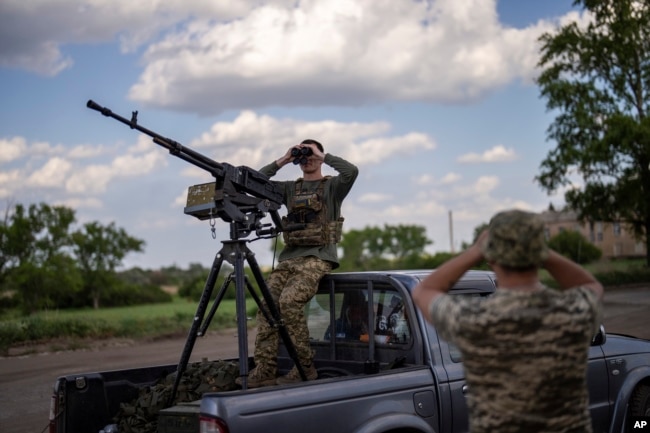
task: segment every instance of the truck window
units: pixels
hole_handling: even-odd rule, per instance
[[[411,342],[411,329],[402,297],[394,288],[388,286],[373,289],[373,304],[370,312],[368,290],[362,287],[337,287],[333,292],[319,291],[306,307],[305,313],[312,341],[329,341],[334,338],[339,341],[367,343],[370,335],[369,323],[374,323],[373,332],[376,344],[407,344]]]

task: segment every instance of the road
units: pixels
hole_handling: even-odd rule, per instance
[[[143,366],[178,363],[185,344],[185,338],[135,344],[128,341],[113,341],[109,344],[91,349],[62,352],[45,352],[0,358],[0,433],[40,433],[47,430],[50,398],[55,379],[60,376],[82,372],[130,368]],[[607,332],[628,334],[643,338],[650,339],[650,287],[609,290],[605,295],[605,315],[603,321]],[[211,359],[238,357],[237,335],[235,329],[212,333],[197,340],[190,361],[197,361],[204,357]],[[248,332],[249,348],[253,347],[254,332]]]

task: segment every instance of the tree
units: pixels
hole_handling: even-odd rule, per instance
[[[32,204],[27,208],[21,204],[16,205],[13,212],[7,210],[4,221],[0,228],[0,282],[2,290],[14,292],[24,312],[28,313],[42,308],[55,307],[59,300],[80,288],[80,279],[69,250],[71,244],[70,229],[75,220],[74,210],[61,206],[52,206],[42,203],[38,205]]]
[[[583,264],[589,263],[599,259],[602,255],[602,251],[597,247],[591,243],[579,232],[572,230],[563,230],[549,240],[548,245],[550,248],[578,263]]]
[[[646,240],[646,265],[650,266],[650,157],[650,121],[648,117],[650,84],[650,2],[634,0],[575,0],[574,5],[579,5],[592,14],[593,20],[583,28],[574,22],[541,36],[541,58],[539,64],[543,71],[537,80],[548,109],[558,114],[547,130],[547,138],[558,143],[541,164],[541,172],[535,179],[549,194],[562,187],[570,186],[574,175],[582,177],[584,184],[583,188],[571,188],[564,195],[569,207],[575,210],[581,220],[612,222],[618,221],[629,226],[639,239]]]
[[[341,268],[347,270],[367,270],[380,268],[409,266],[409,264],[417,262],[416,258],[422,255],[426,246],[432,243],[426,236],[426,230],[423,226],[411,225],[386,225],[382,228],[368,226],[361,230],[354,229],[344,233],[339,245],[343,252],[341,262]]]
[[[91,298],[94,308],[99,308],[102,292],[111,286],[115,276],[115,271],[128,252],[141,252],[145,243],[144,241],[128,235],[124,229],[115,227],[115,223],[111,223],[107,226],[103,226],[96,222],[85,223],[82,229],[76,231],[72,234],[73,246],[77,261],[84,280],[84,288]]]

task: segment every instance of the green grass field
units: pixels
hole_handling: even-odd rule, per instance
[[[81,344],[79,341],[116,338],[157,338],[175,335],[185,335],[191,328],[198,304],[174,297],[173,302],[147,305],[114,308],[44,311],[25,317],[16,317],[0,321],[0,354],[6,354],[9,348],[19,345],[26,345],[54,341],[58,350],[77,347]],[[210,323],[209,330],[214,330],[237,327],[235,300],[223,300]],[[249,313],[257,308],[251,300],[247,305]]]

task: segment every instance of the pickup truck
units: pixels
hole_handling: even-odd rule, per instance
[[[305,309],[319,376],[317,380],[287,385],[204,393],[199,400],[176,404],[158,412],[157,427],[158,433],[334,432],[375,433],[468,432],[468,420],[465,394],[469,391],[464,378],[462,362],[457,349],[438,335],[435,328],[425,321],[411,300],[411,291],[430,271],[400,271],[333,273],[322,280],[318,292]],[[650,342],[629,336],[606,334],[602,326],[590,346],[588,372],[590,408],[594,433],[622,433],[631,418],[650,417]],[[55,382],[50,411],[50,433],[79,433],[118,432],[114,419],[122,403],[132,400],[142,388],[152,386],[163,377],[177,370],[178,365],[163,365],[127,370],[75,374],[57,378]],[[468,271],[449,293],[455,296],[489,296],[497,288],[494,276],[490,271]],[[360,299],[367,303],[368,321],[367,334],[352,338],[336,329],[337,320],[345,319],[350,302]],[[288,372],[292,363],[285,347],[281,345],[279,363],[280,374]]]

